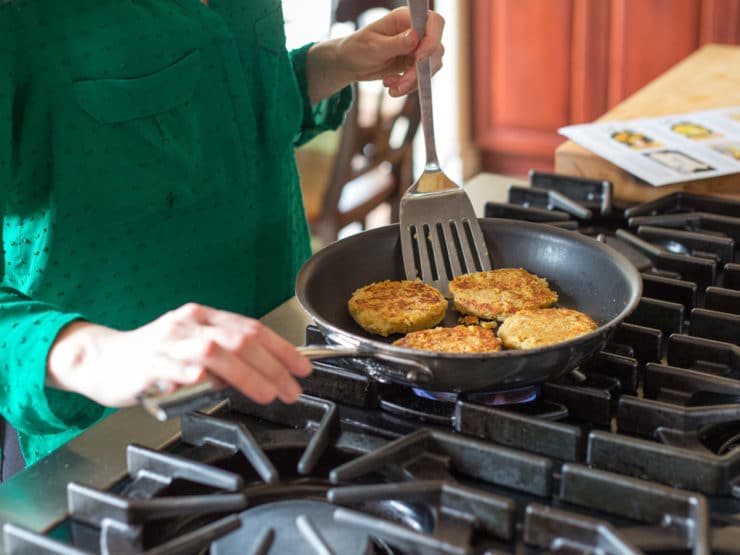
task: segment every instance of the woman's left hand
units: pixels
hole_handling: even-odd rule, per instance
[[[441,42],[445,19],[433,11],[429,12],[425,35],[421,41],[411,26],[410,12],[405,6],[394,10],[378,20],[341,39],[327,41],[314,45],[309,52],[307,67],[309,78],[309,89],[311,98],[314,102],[326,97],[352,82],[366,80],[382,79],[391,96],[401,96],[414,91],[417,85],[415,63],[430,57],[433,74],[441,68],[444,48]]]

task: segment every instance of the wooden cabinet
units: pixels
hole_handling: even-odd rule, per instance
[[[555,147],[564,140],[557,132],[557,128],[568,124],[592,121],[702,45],[709,42],[740,44],[740,0],[471,0],[471,47],[474,143],[480,151],[482,170],[522,175],[532,168],[552,170]]]

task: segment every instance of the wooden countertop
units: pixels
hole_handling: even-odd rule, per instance
[[[598,121],[612,121],[665,115],[711,109],[727,106],[740,105],[740,46],[716,45],[705,45],[602,116]],[[609,180],[614,184],[615,197],[628,200],[645,201],[676,191],[687,191],[720,195],[740,198],[740,175],[722,176],[662,187],[653,187],[577,144],[567,141],[557,148],[555,154],[555,171],[559,173]]]

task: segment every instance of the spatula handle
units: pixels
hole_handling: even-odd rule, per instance
[[[432,102],[431,75],[431,58],[428,57],[416,63],[418,90],[420,104],[421,120],[424,136],[427,157],[425,171],[436,171],[440,170],[435,144]],[[411,16],[412,26],[417,35],[420,42],[425,35],[429,6],[428,0],[408,0]]]

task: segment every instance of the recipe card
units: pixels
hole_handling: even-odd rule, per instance
[[[740,172],[740,106],[705,111],[631,120],[602,122],[569,126],[559,129],[559,133],[652,185],[659,186]]]

